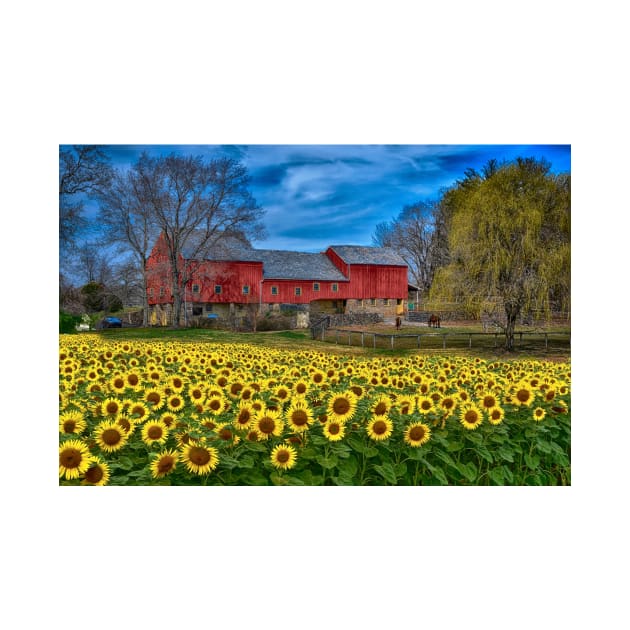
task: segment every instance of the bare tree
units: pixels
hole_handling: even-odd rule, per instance
[[[134,170],[134,177],[137,177],[138,193],[149,215],[163,234],[168,253],[173,301],[173,326],[177,327],[179,323],[184,288],[208,252],[223,235],[239,231],[253,238],[262,236],[263,228],[259,221],[262,216],[262,211],[248,189],[249,179],[246,168],[238,161],[228,158],[219,158],[206,162],[200,157],[180,157],[175,155],[159,158],[151,158],[143,153]]]
[[[154,212],[153,206],[145,195],[146,191],[141,174],[137,167],[127,172],[114,172],[109,184],[99,195],[99,222],[103,230],[105,242],[116,247],[119,253],[126,252],[131,253],[136,272],[140,276],[142,296],[143,318],[143,326],[148,325],[148,306],[146,265],[153,245],[159,233],[159,227]],[[127,266],[126,273],[131,272]]]
[[[397,218],[390,222],[379,223],[372,238],[374,244],[383,247],[390,247],[396,250],[405,261],[409,269],[411,278],[423,294],[427,293],[430,288],[435,271],[442,262],[442,253],[439,227],[441,207],[438,201],[420,202],[403,208]]]
[[[102,147],[92,145],[60,147],[59,156],[59,238],[60,250],[67,251],[74,248],[78,236],[87,229],[88,225],[83,213],[86,199],[98,193],[102,188],[108,184],[111,174],[111,170],[108,159],[104,152]]]

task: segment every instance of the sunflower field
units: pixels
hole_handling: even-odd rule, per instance
[[[60,336],[59,373],[59,480],[65,485],[570,485],[570,362],[527,361],[494,361],[458,356],[348,357],[309,350],[291,351],[239,344],[104,340],[96,335]]]

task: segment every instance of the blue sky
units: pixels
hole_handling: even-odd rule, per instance
[[[255,242],[255,247],[304,251],[321,251],[331,244],[370,245],[375,226],[380,222],[394,218],[404,206],[419,201],[437,198],[441,190],[461,178],[467,168],[480,169],[491,157],[501,161],[524,157],[546,158],[551,164],[554,172],[570,172],[570,145],[295,145],[117,145],[106,148],[113,165],[122,168],[131,167],[143,150],[153,155],[179,154],[210,157],[227,155],[241,160],[251,175],[251,189],[257,201],[265,210],[264,222],[268,235],[267,240]]]

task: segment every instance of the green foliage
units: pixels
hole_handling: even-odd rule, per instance
[[[445,194],[445,204],[449,209],[448,233],[451,263],[436,274],[431,293],[431,300],[456,300],[462,302],[468,311],[480,313],[482,308],[497,309],[494,316],[503,318],[508,332],[512,332],[517,316],[534,308],[549,314],[553,303],[562,308],[568,308],[570,293],[570,175],[551,175],[547,162],[530,159],[519,159],[515,162],[486,169],[483,175],[472,172]]]
[[[60,311],[59,316],[59,332],[64,334],[76,332],[76,327],[82,320],[81,316],[72,315],[66,312]]]

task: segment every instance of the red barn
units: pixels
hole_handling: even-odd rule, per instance
[[[191,270],[190,279],[185,288],[182,324],[194,317],[227,317],[247,308],[278,309],[281,304],[300,305],[305,312],[312,314],[337,312],[350,313],[379,313],[388,318],[402,313],[408,293],[407,265],[392,249],[359,246],[339,245],[330,246],[324,253],[310,253],[252,248],[249,244],[234,237],[224,237],[206,252],[202,260],[192,260],[192,247],[184,249],[179,263]],[[172,303],[170,266],[163,234],[154,247],[147,264],[148,284],[148,300],[151,311],[150,322],[166,325],[170,320]],[[308,325],[308,317],[303,317],[301,325]]]

